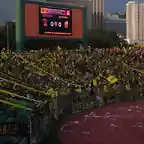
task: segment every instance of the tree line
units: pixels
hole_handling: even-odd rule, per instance
[[[88,44],[93,48],[109,48],[117,46],[120,47],[123,45],[127,45],[127,44],[121,37],[120,39],[116,32],[112,31],[109,31],[105,29],[93,29],[88,31]],[[33,42],[33,41],[27,43],[26,46],[30,48],[34,46],[35,43],[37,43],[36,45],[38,49],[38,46],[43,47],[44,45],[49,46],[47,45],[52,46],[61,45],[63,47],[71,47],[69,48],[78,47],[78,46],[79,43],[75,43],[75,41],[70,41],[72,40],[65,42],[67,41],[54,41],[38,40],[37,42]],[[9,26],[9,34],[10,46],[12,47],[16,47],[14,46],[15,40],[15,23],[13,22],[9,22],[7,23]],[[6,26],[1,26],[0,29],[0,41],[6,44],[7,40],[7,31]],[[40,43],[41,45],[41,46],[39,45]]]

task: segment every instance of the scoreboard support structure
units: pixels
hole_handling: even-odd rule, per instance
[[[25,39],[24,41],[25,36],[24,31],[24,8],[25,0],[16,0],[16,51],[19,52],[24,50],[24,45]]]

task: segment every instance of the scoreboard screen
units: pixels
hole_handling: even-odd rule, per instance
[[[40,34],[51,35],[58,35],[71,36],[72,34],[72,10],[68,9],[54,7],[44,6],[40,6],[39,9],[39,32]]]

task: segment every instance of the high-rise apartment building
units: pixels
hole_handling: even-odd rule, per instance
[[[134,1],[129,1],[126,6],[126,38],[132,41],[138,40],[138,6],[136,2]]]
[[[139,6],[139,39],[140,41],[144,41],[144,3],[140,3]]]
[[[144,14],[143,16],[144,12],[144,3],[136,3],[135,1],[131,1],[127,3],[126,8],[126,35],[127,39],[129,39],[131,41],[136,41],[134,42],[140,41],[144,41]]]
[[[90,29],[93,28],[101,28],[103,27],[104,15],[104,0],[76,0],[77,4],[78,2],[79,1],[84,4],[85,4],[85,5],[87,8],[87,16],[88,26]]]
[[[95,28],[102,28],[103,27],[104,13],[104,0],[91,0],[92,2],[91,1],[92,7],[92,27]]]

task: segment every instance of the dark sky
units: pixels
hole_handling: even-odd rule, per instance
[[[105,11],[108,12],[125,12],[125,4],[126,4],[128,0],[105,0]]]
[[[16,14],[15,10],[16,0],[0,0],[0,24],[1,24],[8,20],[14,20],[15,18],[15,12]],[[125,10],[125,3],[128,1],[126,0],[105,0],[105,12],[124,12]]]

